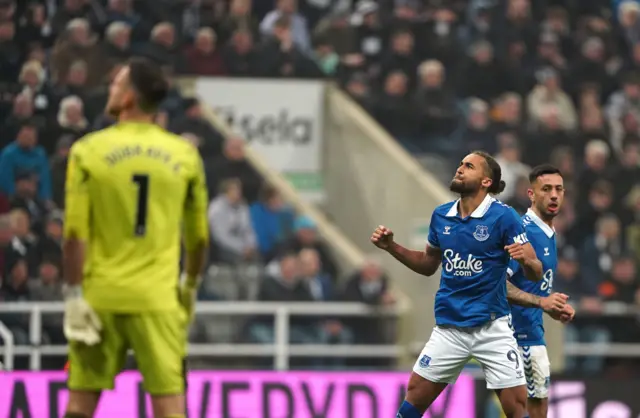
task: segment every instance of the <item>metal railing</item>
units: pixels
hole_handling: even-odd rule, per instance
[[[290,357],[363,357],[396,358],[406,353],[406,348],[396,344],[380,345],[342,345],[338,348],[334,345],[310,344],[300,344],[290,345],[289,340],[290,316],[366,316],[399,317],[408,311],[408,305],[401,302],[392,307],[373,307],[359,303],[287,303],[265,302],[199,302],[196,307],[196,315],[211,314],[244,316],[263,315],[274,315],[274,344],[227,344],[205,343],[189,344],[188,353],[193,356],[230,357],[242,356],[251,357],[274,357],[275,370],[288,370]],[[5,343],[0,348],[6,370],[12,370],[15,355],[27,355],[30,359],[29,366],[30,370],[40,370],[42,355],[66,355],[67,345],[42,345],[42,315],[50,313],[63,313],[64,303],[58,302],[0,303],[0,313],[30,314],[29,327],[30,345],[16,345],[11,331],[0,322],[0,335]]]

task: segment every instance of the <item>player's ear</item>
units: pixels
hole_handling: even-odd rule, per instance
[[[481,184],[484,188],[489,189],[491,186],[493,182],[490,178],[486,177],[482,180]]]
[[[528,188],[527,193],[529,198],[532,204],[533,202],[534,204],[534,192],[532,188]]]

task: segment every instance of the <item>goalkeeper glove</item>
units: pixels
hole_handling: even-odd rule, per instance
[[[101,341],[100,331],[102,330],[102,325],[100,319],[96,313],[82,296],[82,291],[80,286],[69,286],[64,289],[65,303],[63,325],[64,334],[68,341],[75,341],[90,345],[95,345]]]
[[[189,324],[191,323],[194,317],[195,305],[198,289],[202,281],[202,276],[192,277],[184,273],[181,275],[180,282],[179,291],[180,303],[186,312]]]

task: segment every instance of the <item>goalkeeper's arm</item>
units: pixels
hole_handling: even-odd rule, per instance
[[[82,142],[78,142],[72,148],[70,152],[65,189],[65,212],[63,255],[63,273],[66,281],[64,291],[65,303],[64,322],[63,327],[65,336],[69,340],[78,341],[90,345],[96,344],[101,341],[100,332],[102,326],[98,316],[84,299],[82,293],[82,285],[86,246],[86,240],[89,235],[89,221],[90,205],[88,189],[88,170],[82,165]]]
[[[200,156],[194,151],[195,169],[194,175],[190,182],[184,209],[184,235],[185,253],[184,272],[181,281],[181,301],[191,320],[193,314],[197,291],[205,264],[209,240],[209,230],[207,220],[207,209],[208,199],[203,166]]]

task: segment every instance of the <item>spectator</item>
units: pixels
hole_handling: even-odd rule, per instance
[[[86,17],[88,13],[87,9],[88,5],[82,0],[64,0],[61,7],[57,8],[51,22],[53,30],[56,35],[61,34],[65,28],[68,28],[68,23],[74,19]]]
[[[108,0],[106,11],[106,19],[105,19],[109,26],[115,23],[124,23],[129,27],[133,28],[139,25],[141,21],[141,17],[136,13],[133,7],[133,0]]]
[[[45,121],[36,120],[33,115],[33,105],[30,93],[21,93],[15,97],[12,113],[4,122],[3,136],[7,135],[6,138],[1,144],[2,148],[10,143],[10,138],[15,138],[23,124],[32,122],[42,128],[45,126]]]
[[[417,118],[411,106],[411,102],[409,98],[409,80],[405,73],[398,71],[394,71],[389,74],[385,80],[383,90],[376,99],[374,107],[373,115],[378,122],[408,148],[418,151],[422,151],[424,144],[416,137],[417,129]]]
[[[89,125],[84,113],[84,102],[77,96],[67,96],[61,101],[57,117],[57,132],[54,138],[58,138],[65,135],[70,135],[76,139],[78,139],[88,133]],[[50,144],[47,148],[52,154],[55,149],[56,144]]]
[[[23,50],[27,50],[34,46],[50,47],[53,41],[53,31],[50,22],[48,21],[44,4],[32,2],[28,7],[21,22],[18,32],[18,38]]]
[[[391,305],[395,303],[395,299],[389,289],[388,278],[384,272],[378,260],[370,257],[364,263],[361,268],[349,276],[342,293],[342,299],[346,301],[364,303],[375,306],[382,305]],[[344,321],[350,329],[354,331],[355,344],[378,344],[386,342],[384,333],[379,332],[383,323],[379,317],[354,317]]]
[[[459,92],[465,97],[477,97],[486,101],[491,101],[507,91],[510,86],[504,82],[507,78],[504,68],[500,65],[494,55],[494,49],[491,44],[482,40],[480,40],[472,44],[468,60],[463,69],[460,78],[460,83]]]
[[[465,155],[467,150],[481,149],[491,154],[497,153],[496,133],[489,116],[489,107],[487,103],[480,99],[472,98],[467,100],[465,104],[467,109],[464,123],[452,137],[451,142],[458,146],[459,150],[455,160],[461,160]]]
[[[499,197],[507,201],[515,196],[518,178],[527,178],[531,168],[521,162],[521,157],[520,150],[517,138],[513,134],[505,133],[498,138],[500,152],[494,157],[499,164],[502,170],[502,179],[506,182],[506,187]]]
[[[186,71],[189,74],[209,76],[218,76],[226,74],[226,69],[221,55],[216,46],[216,33],[210,28],[201,28],[197,33],[193,46],[188,48],[185,53]]]
[[[178,134],[189,133],[196,135],[201,141],[198,148],[203,158],[218,158],[221,156],[224,139],[220,133],[204,118],[201,103],[196,99],[183,99],[184,116],[175,118],[170,122],[169,129],[173,132]]]
[[[18,80],[21,86],[23,94],[31,100],[34,109],[34,113],[38,113],[44,116],[49,116],[53,108],[53,102],[51,90],[47,84],[47,74],[41,63],[35,60],[29,60],[22,66]]]
[[[131,27],[128,23],[121,21],[115,21],[107,26],[105,33],[105,38],[102,47],[102,51],[105,69],[109,69],[109,70],[115,66],[125,63],[131,56],[131,35],[132,31]]]
[[[208,214],[212,237],[215,244],[220,261],[231,264],[235,264],[243,260],[253,260],[256,255],[256,238],[251,223],[248,207],[242,198],[242,183],[236,179],[228,179],[220,185],[220,195],[210,203]]]
[[[446,155],[454,151],[445,147],[452,142],[445,139],[453,132],[458,121],[458,114],[454,95],[445,84],[445,68],[440,61],[433,60],[423,61],[418,68],[418,88],[415,98],[415,105],[419,113],[421,135],[433,140],[431,147],[441,150],[442,154]]]
[[[282,254],[279,259],[272,262],[272,267],[267,269],[267,275],[262,281],[259,292],[258,300],[268,302],[306,302],[311,301],[311,296],[306,287],[300,279],[300,267],[296,253]],[[291,343],[318,343],[313,326],[309,324],[307,320],[294,317],[291,321],[289,338]],[[273,323],[271,318],[259,318],[254,319],[250,327],[250,338],[255,342],[271,345],[274,341]]]
[[[293,230],[293,214],[291,210],[285,206],[282,197],[276,188],[266,184],[263,187],[260,193],[260,199],[251,205],[250,210],[252,225],[256,235],[258,248],[263,258],[268,258],[273,252],[276,247],[284,242],[291,234]]]
[[[313,249],[302,249],[299,254],[300,273],[303,285],[307,287],[312,300],[318,302],[331,302],[336,300],[337,296],[333,288],[333,284],[336,280],[328,277],[322,271],[319,255],[317,251]],[[318,341],[325,344],[349,344],[353,339],[351,332],[336,318],[331,318],[313,317],[306,320],[317,330],[318,336]],[[329,361],[325,359],[314,363],[320,366],[329,366],[338,367],[345,366],[340,359]],[[301,320],[305,320],[302,316]]]
[[[621,255],[624,250],[624,242],[621,235],[621,226],[618,218],[613,215],[606,215],[597,220],[595,234],[587,239],[584,243],[580,251],[581,265],[581,271],[583,278],[583,286],[591,288],[599,288],[605,276],[611,272],[613,259]]]
[[[291,78],[302,78],[317,77],[322,74],[316,64],[294,41],[291,25],[292,25],[290,17],[286,16],[281,16],[274,23],[271,31],[272,35],[264,40],[260,49],[260,58],[262,70],[262,75],[266,77]],[[279,0],[284,2],[289,0]]]
[[[77,18],[69,21],[64,35],[58,39],[51,54],[51,68],[52,80],[56,83],[63,83],[64,79],[73,63],[80,60],[87,63],[87,79],[86,86],[93,87],[102,81],[108,69],[101,68],[101,48],[97,41],[96,35],[91,30],[88,20],[81,18]]]
[[[10,20],[0,21],[0,81],[12,81],[16,79],[20,71],[22,55],[20,49],[15,41],[15,33],[16,31],[14,22]]]
[[[583,286],[580,280],[578,258],[575,250],[569,247],[559,254],[557,269],[554,284],[555,290],[571,295],[571,302],[577,305],[584,314],[577,317],[574,322],[565,326],[565,337],[568,343],[595,343],[604,344],[610,341],[610,333],[595,316],[601,314],[603,309],[602,302],[595,288]],[[593,374],[600,372],[604,364],[604,351],[599,355],[586,357],[582,359],[571,357],[566,358],[566,368],[568,372],[575,372],[583,369],[586,373]]]
[[[291,42],[304,53],[308,53],[311,49],[311,44],[306,19],[297,12],[297,0],[277,0],[277,5],[276,9],[267,14],[260,25],[261,32],[266,35],[276,35],[278,26],[284,21],[282,18],[286,18],[286,21],[289,22],[291,30]]]
[[[547,105],[553,105],[558,109],[559,125],[565,131],[572,131],[576,129],[577,125],[577,116],[575,108],[571,99],[561,88],[559,75],[552,69],[544,69],[538,75],[539,83],[528,96],[527,101],[527,105],[530,120],[535,124],[542,123],[542,114]]]
[[[580,199],[584,202],[588,195],[589,188],[598,180],[610,179],[611,175],[609,168],[610,149],[605,141],[594,140],[587,143],[584,154],[584,167],[579,176],[579,183],[581,186],[578,192]]]
[[[168,68],[172,71],[182,71],[184,68],[184,63],[181,55],[177,47],[176,33],[174,25],[168,22],[160,22],[152,30],[149,42],[139,51],[139,54],[144,56],[155,62],[159,65]]]
[[[220,43],[223,44],[227,43],[238,30],[246,31],[251,34],[254,39],[259,36],[259,25],[256,19],[251,13],[252,4],[251,0],[231,0],[228,15],[220,23],[217,30],[218,32]]]
[[[505,201],[508,205],[514,208],[515,211],[523,216],[531,205],[530,199],[528,195],[528,192],[530,185],[528,177],[518,177],[515,181],[515,185],[512,197]]]
[[[379,79],[383,82],[393,73],[402,73],[411,77],[407,79],[408,86],[414,86],[416,70],[419,62],[414,51],[415,45],[415,40],[411,31],[404,29],[400,29],[392,35],[390,43],[390,48],[381,59]]]
[[[19,259],[24,261],[27,265],[29,276],[36,275],[39,261],[38,246],[38,237],[32,231],[28,212],[21,209],[15,209],[10,212],[10,218],[12,234],[13,238],[6,254],[6,258],[9,264],[13,260]]]
[[[320,241],[317,235],[316,225],[310,218],[302,216],[296,219],[294,225],[294,230],[295,234],[277,249],[276,254],[281,254],[291,252],[297,253],[306,248],[315,249],[318,253],[320,257],[323,272],[333,279],[337,279],[337,263],[331,253],[327,245]]]
[[[257,53],[254,48],[254,39],[250,31],[242,29],[238,29],[233,34],[229,43],[223,51],[223,59],[229,75],[237,77],[246,77],[258,75],[258,66],[259,58]]]
[[[351,99],[361,106],[366,112],[372,112],[374,108],[374,96],[371,90],[369,79],[364,73],[353,73],[347,81],[345,87],[346,92],[350,95]]]
[[[521,130],[522,114],[522,100],[520,96],[514,93],[506,93],[498,99],[496,108],[494,110],[495,125],[497,133],[507,132],[518,132]]]
[[[63,301],[63,297],[62,284],[60,278],[60,269],[56,261],[52,260],[43,260],[39,268],[39,274],[37,278],[28,282],[29,299],[33,301],[54,302]],[[62,315],[49,314],[43,316],[43,328],[45,340],[52,344],[67,344],[62,329],[63,324]]]
[[[0,154],[0,190],[4,193],[9,196],[13,195],[15,191],[15,177],[18,172],[31,172],[36,174],[38,178],[38,197],[45,200],[51,200],[51,192],[50,173],[47,159],[43,148],[37,144],[38,140],[38,135],[36,127],[29,124],[25,124],[21,128],[15,141],[4,148]]]
[[[244,149],[244,141],[239,138],[228,138],[224,144],[223,153],[221,157],[209,159],[206,165],[206,171],[207,183],[210,196],[216,196],[220,184],[224,179],[236,178],[240,180],[243,188],[242,194],[249,204],[257,200],[262,183],[260,176],[246,159]]]
[[[8,267],[8,274],[0,291],[0,299],[4,302],[21,302],[28,301],[30,297],[28,286],[29,279],[26,262],[22,259],[14,259]],[[15,344],[20,345],[28,345],[30,340],[28,332],[29,326],[29,315],[18,313],[7,313],[0,315],[0,317],[5,326],[9,328],[13,335]]]
[[[86,91],[87,73],[87,63],[81,60],[79,60],[72,63],[67,74],[66,74],[65,78],[57,87],[54,91],[54,93],[59,102],[65,98],[65,97],[74,95],[81,98],[84,97]]]
[[[37,180],[34,174],[30,172],[21,172],[16,175],[15,192],[10,203],[12,209],[21,209],[28,213],[31,224],[31,229],[37,233],[43,233],[45,217],[48,211],[47,204],[37,196]]]
[[[50,167],[52,190],[52,200],[56,207],[64,209],[65,205],[64,198],[64,188],[66,177],[67,165],[70,148],[74,141],[74,135],[66,135],[59,138],[57,142],[55,154],[50,158]]]

